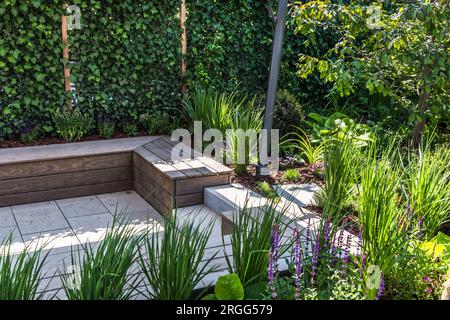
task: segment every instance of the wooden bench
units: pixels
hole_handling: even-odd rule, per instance
[[[171,151],[176,145],[169,137],[156,137],[141,137],[32,147],[14,148],[0,150],[0,207],[106,193],[122,191],[134,189],[161,213],[166,214],[176,207],[186,206],[203,203],[203,187],[229,183],[231,170],[209,158],[199,157],[193,160],[171,161]]]
[[[172,141],[167,137],[160,137],[136,149],[134,155],[134,189],[145,199],[160,212],[164,214],[177,207],[183,207],[200,204],[203,204],[203,189],[207,187],[221,185],[230,183],[232,170],[210,158],[204,157],[195,153],[189,147],[189,153],[194,155],[188,159],[184,159],[176,156],[172,156],[172,152],[178,154],[177,143]]]

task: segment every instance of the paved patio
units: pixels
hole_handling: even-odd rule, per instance
[[[131,223],[139,228],[147,228],[155,232],[161,231],[163,227],[163,217],[134,191],[121,192],[38,203],[0,208],[0,241],[12,234],[12,253],[18,253],[27,246],[32,250],[38,246],[45,245],[44,253],[50,252],[43,271],[44,277],[39,292],[45,292],[45,298],[65,299],[65,295],[61,287],[60,273],[64,273],[64,265],[70,265],[71,250],[79,250],[88,242],[94,243],[101,240],[108,226],[112,223],[114,214],[124,209],[131,220]],[[225,273],[226,265],[223,250],[220,219],[214,212],[202,205],[198,205],[179,209],[178,216],[181,221],[194,217],[197,222],[201,224],[207,221],[214,220],[214,227],[204,259],[206,260],[215,253],[219,253],[213,263],[218,267],[216,274],[207,277],[201,285],[206,286],[214,282],[217,277]],[[136,299],[143,298],[137,294]],[[231,251],[228,244],[226,250]],[[229,244],[229,238],[225,241]]]

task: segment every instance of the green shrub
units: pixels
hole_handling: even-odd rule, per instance
[[[298,181],[300,178],[300,173],[295,169],[288,169],[283,173],[282,178],[284,180],[292,182]]]
[[[53,115],[53,119],[57,132],[64,140],[69,141],[75,141],[79,140],[87,134],[91,128],[92,121],[91,117],[87,114],[82,114],[79,110],[69,111],[63,111],[57,110]]]
[[[110,122],[101,122],[98,127],[99,135],[103,138],[110,138],[114,135],[115,131],[115,127],[114,123]]]
[[[124,122],[122,128],[123,126],[123,132],[129,136],[134,136],[138,135],[139,131],[137,126],[135,123],[131,122]]]
[[[384,274],[389,274],[395,262],[396,255],[400,252],[401,248],[409,241],[408,226],[405,222],[405,212],[404,207],[399,200],[398,192],[400,185],[401,178],[398,163],[390,161],[391,155],[385,153],[381,158],[377,157],[375,144],[367,156],[367,160],[361,174],[361,179],[358,203],[359,220],[363,228],[362,241],[362,250],[367,256],[367,266],[371,265],[378,266]],[[369,297],[374,298],[377,290],[369,290]]]
[[[29,130],[25,130],[25,131],[21,133],[20,140],[20,141],[24,143],[28,143],[35,142],[36,140],[39,136],[40,135],[40,131],[38,127],[35,127]]]
[[[354,161],[355,151],[354,145],[350,139],[336,140],[326,142],[324,152],[324,183],[317,196],[317,202],[322,204],[325,216],[334,221],[340,221],[348,211],[347,209],[349,202],[352,187],[357,179],[357,166]]]
[[[206,276],[215,271],[216,267],[209,264],[216,254],[204,261],[206,246],[212,231],[214,221],[207,222],[206,226],[196,225],[195,212],[192,219],[181,224],[176,213],[165,220],[163,232],[159,233],[156,232],[148,234],[144,246],[144,250],[140,251],[140,265],[147,283],[145,292],[142,293],[152,299],[163,300],[186,300],[191,298],[194,289],[202,280]]]
[[[307,116],[311,119],[305,122],[313,129],[312,138],[312,143],[320,143],[329,140],[337,140],[341,141],[346,140],[350,141],[357,147],[366,147],[370,142],[374,141],[375,137],[368,126],[364,124],[357,123],[345,114],[338,112],[336,112],[327,117],[315,113],[311,113]]]
[[[186,95],[183,101],[185,116],[192,126],[195,121],[202,121],[203,129],[219,129],[224,135],[228,128],[230,128],[234,111],[242,106],[245,101],[245,98],[238,98],[237,92],[225,93],[215,92],[213,88],[209,87],[205,89],[196,87]]]
[[[278,90],[277,95],[276,102],[273,117],[273,129],[280,129],[280,137],[281,137],[293,131],[304,119],[304,113],[302,107],[295,97],[289,91],[285,90]]]
[[[256,186],[259,192],[261,192],[263,196],[268,198],[269,199],[279,199],[279,195],[277,193],[271,186],[268,182],[264,181],[257,181],[256,184]]]
[[[139,119],[142,125],[147,131],[149,135],[166,134],[170,134],[171,132],[176,126],[168,113],[159,111],[152,111],[154,112],[142,114]]]
[[[33,300],[42,298],[42,293],[38,295],[37,291],[42,280],[42,271],[47,259],[48,253],[42,255],[42,249],[38,248],[32,248],[28,245],[18,254],[11,253],[12,237],[10,236],[5,240],[0,243],[0,300]]]
[[[310,164],[317,163],[323,159],[323,155],[325,142],[320,142],[313,144],[310,138],[306,136],[303,130],[299,127],[294,126],[295,131],[287,135],[285,140],[280,144],[284,146],[289,150],[299,151],[299,156],[305,161]]]
[[[124,212],[115,215],[112,225],[107,230],[104,237],[98,244],[89,242],[83,245],[83,250],[76,251],[72,250],[71,259],[71,265],[80,268],[73,273],[63,273],[62,276],[64,290],[69,300],[129,300],[135,293],[135,289],[139,283],[138,277],[131,272],[132,268],[137,265],[138,259],[138,250],[142,241],[142,236],[138,235],[137,229],[133,226],[129,224],[129,220],[124,218]],[[67,266],[63,267],[67,270]]]
[[[386,291],[385,295],[391,299],[398,300],[423,300],[432,299],[436,300],[440,299],[442,290],[442,285],[445,279],[448,268],[448,261],[442,260],[428,254],[420,248],[420,243],[415,241],[405,247],[398,255],[395,260],[395,264],[391,270],[386,276]]]

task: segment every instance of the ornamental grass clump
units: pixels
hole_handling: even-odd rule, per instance
[[[326,143],[324,154],[324,183],[318,195],[318,203],[322,204],[324,214],[327,219],[331,219],[334,223],[339,222],[348,212],[348,208],[351,197],[351,191],[357,180],[357,164],[356,157],[357,151],[350,138],[341,140],[331,140]]]
[[[37,293],[40,284],[43,276],[43,268],[49,252],[43,254],[41,248],[33,248],[26,246],[19,254],[11,253],[12,239],[11,234],[8,238],[0,243],[0,300],[35,300],[42,299],[44,293]]]
[[[52,116],[56,129],[57,133],[66,141],[77,141],[79,140],[89,133],[92,125],[92,119],[89,114],[82,113],[78,110],[68,111],[67,110],[63,111],[57,110]]]
[[[285,146],[287,149],[291,149],[299,151],[301,158],[309,164],[313,164],[322,161],[325,144],[324,142],[313,143],[304,131],[299,127],[294,126],[294,131],[284,137],[288,138],[282,141],[281,145]]]
[[[130,220],[124,217],[125,211],[115,215],[112,225],[108,227],[102,240],[97,244],[88,243],[84,245],[82,250],[78,251],[72,250],[71,261],[71,266],[64,266],[66,273],[62,273],[63,287],[68,299],[71,300],[129,300],[136,294],[135,290],[141,280],[132,272],[132,268],[137,265],[138,259],[138,250],[142,242],[143,235],[133,225],[129,224]]]
[[[416,224],[423,223],[422,234],[426,239],[430,239],[435,236],[440,227],[450,219],[450,147],[444,145],[432,150],[429,141],[418,150],[418,154],[414,154],[410,155],[409,163],[406,168],[406,188],[410,198],[408,198],[411,214],[412,223]]]
[[[186,300],[191,298],[194,290],[205,277],[216,270],[216,266],[211,264],[216,254],[212,255],[209,259],[204,259],[207,243],[209,239],[214,225],[214,221],[207,221],[201,225],[196,222],[196,214],[194,213],[192,218],[184,222],[179,221],[177,213],[174,213],[171,217],[167,218],[164,223],[164,230],[159,233],[149,233],[146,237],[143,248],[140,252],[140,265],[147,283],[143,294],[148,298],[160,300]]]
[[[231,235],[232,259],[226,255],[226,260],[229,272],[237,274],[245,287],[266,281],[270,257],[272,257],[272,262],[276,264],[277,257],[281,257],[289,248],[280,240],[278,243],[280,249],[271,252],[277,256],[275,257],[269,254],[273,247],[271,240],[274,236],[273,231],[273,226],[278,226],[276,239],[282,239],[287,228],[288,222],[284,214],[287,206],[277,207],[277,201],[272,200],[262,207],[251,209],[247,203],[238,211],[233,216],[234,227]]]
[[[241,108],[247,98],[238,98],[238,93],[234,91],[230,93],[216,93],[213,88],[207,88],[205,89],[196,87],[185,96],[183,103],[186,120],[193,124],[196,121],[202,121],[203,129],[218,129],[224,134],[227,129],[231,127],[232,118],[234,110]]]
[[[258,135],[263,125],[263,109],[257,107],[256,98],[250,99],[252,100],[246,99],[244,103],[234,109],[231,118],[230,129],[226,131],[227,152],[227,156],[235,166],[235,170],[238,175],[247,173],[247,165],[257,163],[258,157],[257,151],[258,145]]]

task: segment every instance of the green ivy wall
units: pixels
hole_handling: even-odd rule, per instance
[[[179,16],[180,0],[151,1],[147,0],[73,0],[69,2],[81,8],[81,30],[69,30],[71,81],[74,85],[73,99],[75,107],[91,114],[96,121],[110,121],[116,123],[136,121],[140,114],[155,109],[178,113],[181,97],[181,30]],[[0,4],[0,139],[15,137],[38,125],[44,133],[52,133],[51,113],[57,108],[64,108],[66,96],[64,90],[61,27],[62,2],[57,0],[3,0]],[[266,7],[266,1],[238,0],[187,0],[188,19],[186,24],[188,32],[187,85],[211,85],[222,91],[230,90],[238,86],[240,90],[249,94],[262,94],[266,86],[271,54],[272,30],[273,26]],[[291,91],[306,106],[317,106],[323,103],[323,97],[327,90],[318,78],[300,79],[295,75],[298,51],[325,50],[332,39],[325,35],[319,38],[324,41],[313,48],[304,48],[302,39],[294,34],[294,18],[289,16],[281,76],[280,87]]]

